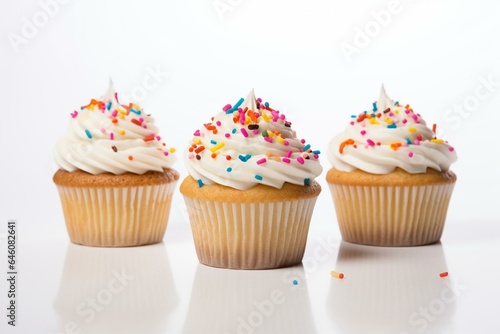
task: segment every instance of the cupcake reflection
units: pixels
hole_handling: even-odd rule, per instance
[[[398,248],[362,246],[342,241],[340,246],[335,270],[346,274],[343,280],[332,278],[327,307],[337,328],[343,333],[395,333],[399,334],[422,333],[441,333],[449,326],[456,307],[455,303],[457,295],[457,282],[452,276],[441,278],[439,274],[447,270],[446,261],[441,243],[427,246]]]
[[[65,333],[88,333],[97,334],[104,333],[108,334],[117,333],[123,334],[132,333],[164,333],[167,325],[168,316],[178,303],[178,299],[164,243],[131,248],[97,248],[81,246],[73,244],[68,245],[62,277],[58,294],[53,306],[60,316],[59,331]]]
[[[303,267],[299,266],[273,270],[253,271],[242,271],[213,268],[199,264],[197,268],[187,316],[184,327],[183,333],[225,334],[242,333],[316,333],[310,306],[309,297]]]

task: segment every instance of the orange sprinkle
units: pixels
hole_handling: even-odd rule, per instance
[[[205,151],[205,147],[203,146],[199,146],[199,147],[195,149],[195,153],[199,153],[203,151],[204,149]]]
[[[352,145],[354,144],[354,140],[352,139],[348,139],[344,141],[340,144],[339,151],[342,155],[343,153],[343,151],[346,145]]]
[[[345,278],[344,277],[344,275],[345,274],[341,273],[335,271],[331,271],[331,276],[334,277],[341,279]]]
[[[129,155],[128,158],[129,160],[133,160],[133,156],[131,155]]]
[[[391,143],[390,146],[391,149],[396,150],[403,145],[399,142],[395,142],[397,143]]]
[[[227,161],[231,160],[231,156],[230,155],[226,155],[226,160],[229,160]]]
[[[125,135],[126,132],[123,130],[122,130],[118,133],[121,135]]]
[[[444,277],[448,276],[448,272],[445,271],[445,272],[440,273],[439,275],[440,277]]]
[[[357,119],[358,124],[360,122],[361,122],[367,117],[366,114],[360,114]]]
[[[219,152],[214,152],[216,153],[212,153],[211,156],[214,160],[217,156],[219,154],[217,153]]]
[[[432,130],[434,134],[436,133],[436,129],[437,125],[435,122],[432,127]]]

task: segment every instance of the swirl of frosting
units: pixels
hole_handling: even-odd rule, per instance
[[[89,104],[72,113],[67,132],[57,143],[54,150],[54,158],[56,163],[60,168],[70,172],[78,169],[93,174],[99,174],[108,172],[116,175],[128,172],[142,174],[148,171],[161,171],[165,168],[170,168],[176,160],[173,154],[175,149],[167,147],[158,134],[158,129],[154,123],[154,119],[149,115],[144,113],[143,109],[135,103],[124,105],[119,104],[111,80],[108,91],[101,100],[92,99]]]
[[[458,159],[454,148],[445,141],[435,137],[435,124],[431,130],[421,116],[408,105],[403,106],[399,102],[395,102],[388,97],[383,86],[378,101],[373,103],[372,110],[351,116],[351,121],[346,130],[333,138],[329,144],[328,157],[334,168],[338,170],[348,172],[358,169],[375,174],[388,174],[398,167],[410,173],[425,173],[428,167],[440,171],[447,171],[452,163]]]
[[[280,189],[285,182],[300,185],[308,185],[323,171],[318,159],[320,152],[312,149],[305,141],[297,138],[295,133],[285,115],[270,107],[268,103],[256,98],[252,89],[246,99],[241,98],[234,106],[226,105],[221,112],[214,116],[211,121],[195,132],[191,143],[185,153],[186,166],[190,175],[197,180],[200,186],[216,183],[241,190],[246,190],[258,184],[263,184]]]

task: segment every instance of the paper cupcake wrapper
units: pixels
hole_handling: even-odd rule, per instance
[[[413,186],[357,186],[341,185],[329,183],[335,206],[340,231],[344,240],[351,242],[362,244],[386,246],[410,246],[434,243],[440,240],[444,227],[450,198],[454,187],[454,183],[435,185]]]
[[[301,262],[304,254],[310,221],[317,197],[291,201],[260,203],[233,203],[202,200],[194,198],[184,197],[189,215],[196,251],[200,262],[209,266],[236,269],[259,269],[276,268],[290,266]]]
[[[172,196],[176,182],[171,182],[166,184],[145,186],[123,187],[110,187],[102,188],[57,186],[60,196],[69,236],[73,243],[91,246],[115,247],[144,245],[162,241],[167,225]]]

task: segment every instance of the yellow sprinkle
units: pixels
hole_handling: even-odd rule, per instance
[[[193,139],[193,144],[200,145],[202,143],[200,139],[196,137],[194,138]]]
[[[414,127],[409,127],[408,130],[409,132],[414,133],[418,130]]]
[[[284,143],[284,140],[282,136],[280,135],[281,136],[277,136],[277,138],[276,138],[279,143],[282,144]]]
[[[394,122],[389,118],[385,118],[384,121],[389,124],[392,124]]]
[[[395,114],[399,114],[399,110],[397,108],[394,112]]]
[[[441,139],[432,139],[431,142],[439,144],[443,144],[445,142]]]
[[[371,118],[370,121],[371,124],[380,124],[377,120],[376,118]]]
[[[225,143],[223,142],[219,142],[219,143],[212,147],[210,149],[211,152],[215,152],[222,148],[223,146],[224,148]]]
[[[275,136],[274,133],[270,132],[272,131],[267,131],[267,133],[268,137],[273,138]]]
[[[176,149],[172,147],[171,149],[170,147],[170,151],[169,149],[170,153],[175,153]]]
[[[118,133],[121,135],[125,135],[126,132],[123,130],[122,130]]]
[[[264,112],[263,111],[261,115],[265,122],[269,122],[270,116],[268,115],[266,115],[268,114]]]

